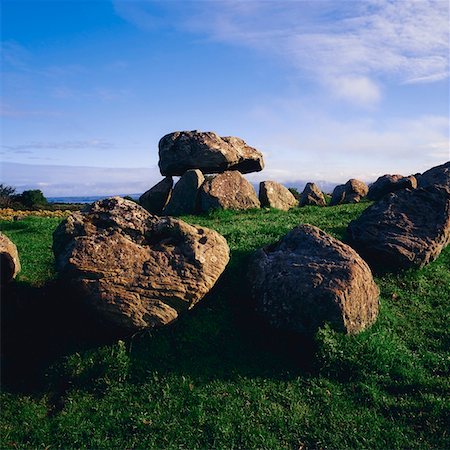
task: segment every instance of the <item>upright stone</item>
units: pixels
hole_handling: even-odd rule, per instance
[[[417,181],[414,176],[410,176],[406,177],[397,174],[393,175],[386,174],[378,178],[369,188],[367,196],[369,200],[376,201],[383,197],[385,195],[391,192],[395,192],[402,189],[415,189],[417,186]]]
[[[259,200],[262,207],[269,207],[277,209],[286,211],[293,207],[297,206],[298,202],[295,198],[293,194],[284,186],[279,183],[272,181],[262,181],[259,186]]]
[[[378,301],[379,291],[374,281],[369,267],[353,249],[314,226],[306,224],[296,227],[278,242],[257,251],[250,262],[249,276],[252,294],[260,314],[276,329],[308,335],[312,335],[328,321],[337,330],[352,333],[360,332],[373,323],[376,319],[379,307]]]
[[[141,196],[139,199],[139,204],[143,207],[149,212],[153,214],[161,214],[163,210],[170,198],[172,190],[173,185],[173,181],[172,177],[168,176],[154,186],[143,194]]]
[[[16,245],[6,236],[0,232],[0,282],[2,286],[8,283],[13,280],[20,271],[21,267],[20,264],[19,257]]]
[[[343,185],[337,185],[333,192],[331,201],[330,206],[341,204],[354,203],[358,203],[362,198],[366,196],[368,192],[368,188],[366,184],[359,180],[355,179],[351,179]]]
[[[188,170],[180,179],[175,186],[169,201],[163,211],[163,215],[180,215],[195,214],[199,208],[199,190],[204,181],[204,176],[200,170],[196,169],[197,170]]]
[[[259,208],[260,204],[253,187],[238,171],[229,171],[218,175],[210,179],[207,178],[200,189],[200,205],[201,211],[205,212],[216,209],[225,209],[244,210],[248,209]]]
[[[323,194],[319,188],[315,183],[307,183],[300,197],[299,206],[306,206],[310,205],[317,206],[326,206],[326,202]]]
[[[159,165],[162,175],[180,176],[190,169],[198,169],[206,174],[219,173],[230,170],[236,170],[242,173],[261,171],[264,167],[263,157],[262,153],[246,144],[242,139],[235,137],[221,137],[213,132],[202,132],[194,130],[170,133],[162,138],[159,143]]]

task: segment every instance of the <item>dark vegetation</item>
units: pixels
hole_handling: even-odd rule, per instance
[[[375,278],[381,290],[381,313],[374,326],[357,336],[344,336],[324,326],[313,343],[269,330],[253,314],[245,275],[248,258],[256,248],[274,242],[298,223],[311,223],[343,240],[347,223],[358,216],[368,203],[325,208],[311,207],[298,208],[286,213],[270,210],[213,213],[207,216],[185,217],[187,221],[216,229],[226,237],[232,252],[232,259],[220,281],[204,301],[171,326],[130,336],[101,324],[55,277],[51,247],[51,234],[59,219],[28,217],[20,222],[1,222],[1,230],[18,245],[23,269],[16,282],[2,293],[2,367],[1,448],[371,448],[449,448],[449,350],[450,248],[446,249],[437,260],[423,269]]]

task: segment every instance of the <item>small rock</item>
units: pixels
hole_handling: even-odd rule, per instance
[[[166,205],[170,198],[172,192],[173,182],[172,177],[168,176],[154,186],[139,197],[139,204],[149,212],[158,215],[162,213],[163,209]]]
[[[339,204],[356,203],[360,202],[361,199],[367,195],[368,191],[367,185],[363,182],[356,179],[351,179],[345,184],[336,186],[332,194],[330,206],[334,206]]]
[[[335,329],[351,333],[356,333],[362,331],[376,320],[379,307],[378,301],[379,290],[374,281],[369,267],[353,249],[314,226],[305,224],[296,227],[278,242],[257,251],[251,261],[249,277],[252,287],[252,294],[260,314],[274,327],[284,331],[312,335],[328,321]]]
[[[262,207],[268,207],[286,211],[293,207],[297,206],[298,202],[295,198],[293,194],[284,186],[279,183],[272,181],[262,181],[259,186],[259,200]]]
[[[216,209],[225,209],[244,210],[248,209],[259,208],[260,204],[253,187],[238,171],[229,171],[218,175],[210,179],[206,179],[200,190],[200,207],[202,212],[205,212]]]
[[[299,206],[306,206],[310,205],[317,206],[326,206],[326,202],[323,194],[319,188],[315,183],[307,183],[300,197]]]

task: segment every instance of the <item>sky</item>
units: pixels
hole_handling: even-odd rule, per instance
[[[109,0],[81,1],[1,0],[1,182],[23,189],[39,188],[48,196],[107,195],[144,192],[162,178],[158,169],[158,141],[163,135],[178,130],[214,131],[223,136],[236,135],[263,152],[266,166],[262,172],[246,175],[250,181],[275,180],[291,186],[309,181],[341,183],[353,177],[369,182],[386,173],[414,174],[449,160],[449,3],[445,0],[371,0],[267,1],[263,0],[155,1]]]

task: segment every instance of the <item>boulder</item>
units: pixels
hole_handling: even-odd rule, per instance
[[[279,183],[272,181],[262,181],[259,186],[259,200],[262,207],[268,207],[282,210],[286,211],[293,207],[297,206],[298,202],[295,198],[293,194],[284,186]]]
[[[257,251],[250,262],[250,283],[257,310],[271,326],[284,331],[312,335],[328,321],[335,329],[349,333],[358,333],[373,323],[377,319],[379,290],[374,281],[369,267],[353,249],[314,226],[306,224],[297,227],[292,230],[278,242]]]
[[[378,178],[369,188],[367,196],[369,200],[376,201],[383,197],[385,195],[391,192],[395,192],[402,189],[415,189],[417,186],[417,181],[414,176],[410,176],[406,177],[397,174],[393,175],[386,174]]]
[[[450,194],[450,161],[440,165],[432,168],[422,174],[418,178],[418,187],[437,186],[443,186]]]
[[[336,186],[332,194],[330,206],[341,204],[354,203],[358,203],[361,199],[367,195],[368,191],[367,185],[363,182],[356,179],[351,179],[345,184]]]
[[[235,170],[245,173],[261,171],[264,167],[263,157],[262,153],[246,144],[242,139],[235,137],[221,137],[213,132],[203,132],[195,131],[182,131],[171,133],[163,137],[159,143],[159,166],[162,175],[170,175],[174,176],[183,175],[188,169],[198,169],[207,174],[224,172],[230,170]]]
[[[6,236],[0,232],[0,281],[1,285],[5,285],[14,279],[21,269],[19,257],[16,245]]]
[[[395,271],[412,267],[419,268],[434,260],[448,243],[450,239],[450,194],[442,187],[432,186],[413,190],[402,190],[387,195],[365,210],[359,218],[351,222],[348,227],[348,234],[350,243],[365,259],[374,268],[381,271]]]
[[[205,212],[216,209],[225,209],[244,210],[248,209],[259,208],[260,204],[253,187],[238,171],[228,171],[206,180],[203,184],[200,190],[200,207],[201,211]]]
[[[173,321],[183,312],[191,308],[207,294],[222,273],[229,260],[229,249],[225,239],[216,232],[204,227],[190,225],[177,219],[152,215],[135,203],[118,197],[97,201],[80,212],[75,212],[59,225],[53,235],[53,249],[57,268],[61,277],[97,311],[104,321],[132,330],[165,325]]]
[[[319,206],[326,206],[326,202],[323,194],[319,188],[315,183],[307,183],[300,197],[299,206],[306,206],[310,205]]]
[[[170,198],[172,190],[173,185],[173,181],[172,177],[166,177],[150,189],[140,196],[139,200],[139,204],[143,207],[149,212],[153,214],[161,214],[163,210]]]
[[[172,194],[168,203],[163,210],[163,215],[172,215],[195,214],[199,208],[199,190],[204,181],[204,176],[200,170],[196,169],[197,170],[188,170],[180,179],[176,184],[173,190]]]

